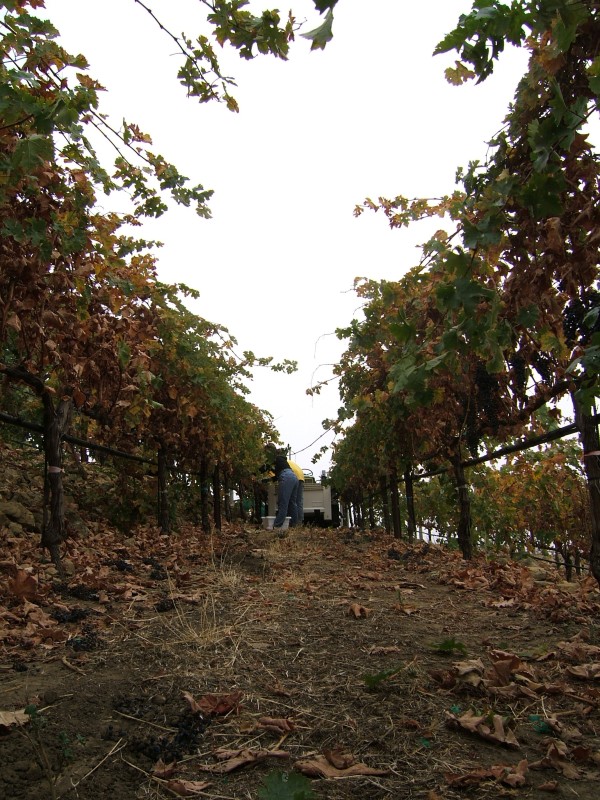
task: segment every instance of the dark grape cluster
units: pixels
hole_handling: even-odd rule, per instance
[[[548,383],[552,383],[552,360],[550,356],[545,353],[538,351],[533,355],[532,360],[534,367],[544,382]]]
[[[477,411],[475,398],[473,396],[468,403],[466,415],[466,442],[469,452],[473,458],[477,457],[480,438],[480,434],[477,422]]]
[[[175,607],[174,601],[170,598],[163,598],[154,605],[154,609],[159,612],[165,612],[173,610]]]
[[[91,625],[83,625],[81,633],[69,639],[66,644],[77,652],[97,650],[102,644],[102,640],[101,638]]]
[[[525,391],[527,385],[528,377],[527,362],[521,353],[517,351],[509,357],[508,361],[511,367],[515,391],[522,393]]]
[[[162,566],[157,560],[153,558],[148,557],[143,559],[143,563],[153,568],[150,573],[150,577],[154,580],[166,580],[168,576],[167,573]]]
[[[134,568],[131,563],[123,559],[113,559],[111,560],[107,560],[102,563],[108,566],[112,566],[118,570],[122,572],[127,572],[131,573],[134,572]]]
[[[596,318],[592,327],[588,327],[585,322],[586,317],[592,309],[597,309],[600,305],[600,293],[595,290],[590,288],[585,291],[581,297],[571,299],[564,309],[563,316],[563,327],[567,343],[572,347],[578,344],[585,344],[589,337],[600,330],[600,313]]]
[[[96,601],[100,600],[98,592],[83,585],[80,584],[75,586],[68,588],[67,593],[71,596],[81,600]]]
[[[488,422],[492,427],[494,433],[498,431],[502,409],[502,405],[500,400],[499,383],[496,377],[488,372],[483,362],[479,362],[477,365],[475,378],[478,389],[478,405],[485,415]]]
[[[199,714],[185,711],[174,725],[176,729],[173,734],[159,736],[152,733],[145,735],[135,735],[129,742],[130,749],[144,756],[154,763],[160,758],[166,763],[181,760],[184,756],[194,752],[197,748],[208,724],[207,720]]]
[[[69,609],[56,609],[51,612],[52,618],[61,623],[70,623],[77,622],[85,618],[90,614],[89,610],[76,607]]]

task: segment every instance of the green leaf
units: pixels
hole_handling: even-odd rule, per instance
[[[432,371],[436,369],[440,364],[444,362],[447,354],[444,353],[432,359],[431,359],[425,363],[424,367],[426,371]]]
[[[291,773],[273,772],[266,776],[263,781],[263,785],[259,788],[258,797],[262,800],[310,800],[315,797],[310,781],[304,776],[299,773]]]
[[[563,209],[560,195],[564,188],[564,178],[559,175],[534,173],[521,192],[520,199],[524,207],[528,209],[535,219],[542,219],[561,215]]]
[[[442,337],[441,345],[444,351],[450,352],[454,352],[462,350],[464,344],[464,340],[456,327],[444,333]]]
[[[540,333],[540,346],[542,350],[552,353],[560,353],[563,348],[563,346],[557,336],[550,330],[546,329]]]
[[[413,339],[416,335],[416,327],[406,322],[390,323],[390,331],[394,337],[399,343],[403,344]]]
[[[459,277],[452,283],[440,285],[436,291],[436,296],[444,308],[451,309],[455,309],[462,306],[467,313],[472,313],[482,300],[493,298],[493,291],[466,277]]]
[[[43,163],[52,159],[54,155],[54,145],[51,137],[34,134],[19,142],[15,148],[11,162],[11,169],[25,172],[36,169]]]
[[[122,340],[117,343],[117,353],[120,366],[124,369],[128,366],[131,356],[131,349],[129,345],[126,341]]]
[[[563,21],[559,19],[554,25],[553,32],[558,49],[562,52],[566,52],[574,41],[576,37],[578,25],[575,23],[565,25]]]
[[[436,290],[436,296],[443,309],[450,310],[458,308],[458,303],[456,299],[456,290],[454,284],[446,283],[439,286]]]
[[[301,34],[303,38],[311,40],[311,50],[320,49],[324,49],[326,45],[333,37],[332,27],[333,21],[333,14],[331,10],[329,10],[326,15],[324,22],[320,26],[305,34]]]
[[[383,682],[395,676],[402,671],[403,667],[397,667],[387,670],[385,670],[375,674],[363,674],[362,677],[369,690],[375,690]]]
[[[486,368],[489,373],[495,373],[503,371],[504,367],[504,356],[503,352],[500,348],[496,347],[493,351],[492,355],[486,363]]]
[[[314,0],[314,4],[316,9],[321,13],[327,10],[333,10],[338,1],[339,0]]]
[[[17,242],[21,242],[25,241],[26,237],[24,229],[21,223],[14,219],[6,219],[3,224],[2,231],[2,236],[12,237]]]
[[[553,26],[553,39],[556,45],[561,52],[566,52],[571,46],[577,37],[578,29],[590,17],[590,12],[584,3],[573,2],[563,4],[559,11],[557,18]]]
[[[600,76],[590,76],[588,80],[589,85],[591,90],[596,96],[596,97],[600,97]]]
[[[520,309],[516,317],[516,323],[527,328],[534,326],[539,317],[539,308],[534,305],[530,305],[521,309]]]
[[[410,355],[406,355],[393,365],[390,370],[390,378],[395,381],[394,390],[396,393],[405,389],[410,389],[417,376],[417,384],[422,383],[422,377],[419,381],[419,373],[415,376],[417,369],[414,356]]]
[[[584,318],[584,325],[589,329],[593,329],[597,323],[600,312],[600,307],[596,306],[587,313]]]
[[[467,655],[467,647],[461,642],[452,637],[452,638],[444,640],[433,646],[435,651],[442,654],[452,655],[458,651],[463,655]]]
[[[502,222],[501,218],[497,214],[484,217],[478,223],[474,225],[465,219],[463,223],[463,239],[465,247],[469,249],[475,249],[480,246],[496,244],[500,241],[502,234],[501,228]]]

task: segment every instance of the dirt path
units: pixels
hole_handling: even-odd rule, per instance
[[[57,797],[122,800],[184,796],[278,800],[402,798],[475,798],[560,796],[596,800],[600,765],[600,638],[596,624],[600,595],[590,580],[568,587],[557,574],[500,562],[466,565],[454,554],[421,543],[409,549],[380,534],[368,536],[345,531],[299,531],[280,541],[263,531],[233,531],[208,540],[190,530],[166,540],[149,529],[118,543],[108,531],[70,547],[68,584],[59,585],[50,565],[23,572],[24,554],[4,560],[4,607],[0,606],[0,797],[15,800]],[[38,709],[25,725],[3,716],[31,705]]]

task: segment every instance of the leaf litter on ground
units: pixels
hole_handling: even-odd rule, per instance
[[[35,700],[57,737],[45,745],[52,753],[61,730],[82,730],[88,743],[81,752],[99,766],[77,786],[80,798],[87,800],[109,790],[113,800],[128,800],[145,781],[157,791],[184,796],[205,793],[207,784],[196,779],[198,771],[210,772],[213,794],[227,796],[226,777],[232,796],[256,796],[273,782],[287,799],[401,796],[408,790],[442,797],[447,789],[469,788],[473,798],[484,798],[495,783],[518,793],[522,787],[565,789],[574,780],[582,800],[595,800],[600,760],[596,730],[600,699],[594,667],[600,643],[595,621],[600,607],[599,591],[584,577],[568,592],[550,569],[538,584],[522,565],[476,561],[468,566],[454,553],[433,545],[427,549],[392,540],[381,532],[345,540],[344,531],[304,530],[263,548],[260,576],[246,559],[260,533],[232,525],[208,538],[191,527],[165,538],[150,525],[125,538],[104,526],[69,545],[70,573],[62,583],[28,540],[14,540],[0,570],[0,676],[11,678],[1,707],[11,716]],[[13,747],[15,724],[4,725],[5,763],[0,765],[0,778],[9,774],[18,799],[34,800],[36,779],[21,780],[11,765],[18,763],[23,746]],[[179,720],[203,716],[211,723],[195,729],[161,776],[157,753],[171,754]],[[398,615],[398,587],[419,588],[410,600],[419,613]],[[130,766],[108,755],[122,739]],[[501,763],[493,752],[517,752],[515,763]],[[455,643],[445,654],[426,644],[431,641]],[[473,658],[448,665],[448,656],[464,655],[467,649]],[[172,606],[157,615],[155,605],[167,598]],[[272,737],[286,738],[286,750],[271,745]],[[76,692],[64,692],[65,669]],[[148,577],[158,563],[165,571]],[[284,774],[274,764],[290,764]]]

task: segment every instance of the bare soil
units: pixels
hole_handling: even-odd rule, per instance
[[[465,564],[455,552],[420,542],[410,547],[381,533],[297,528],[282,540],[263,530],[238,525],[208,537],[191,528],[166,537],[146,526],[127,538],[99,527],[84,539],[71,541],[64,559],[68,577],[61,580],[51,564],[42,563],[34,542],[0,533],[0,797],[10,800],[64,798],[126,800],[188,796],[280,800],[426,798],[564,797],[597,800],[600,768],[600,630],[597,626],[600,597],[595,581],[582,577],[569,586],[551,564],[518,565],[505,558]]]

